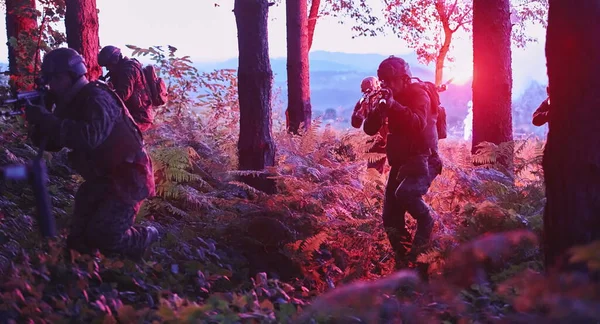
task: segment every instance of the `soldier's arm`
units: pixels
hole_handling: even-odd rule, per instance
[[[427,122],[427,113],[430,109],[430,100],[426,91],[418,89],[409,94],[413,100],[410,100],[410,108],[404,106],[394,100],[388,109],[388,118],[398,121],[401,127],[413,130],[413,131],[418,132],[422,131],[425,129]]]
[[[355,106],[351,119],[351,123],[352,127],[356,128],[360,128],[364,120],[364,118],[362,110],[362,100],[359,100]]]
[[[374,136],[380,129],[383,125],[384,117],[380,109],[373,109],[368,113],[366,118],[364,122],[363,129],[366,134],[370,136]]]
[[[548,122],[549,120],[549,105],[546,99],[537,109],[534,113],[532,123],[536,126],[541,126]]]
[[[120,115],[119,105],[115,105],[112,97],[104,96],[100,95],[91,97],[87,100],[85,110],[86,114],[83,120],[62,119],[60,126],[60,141],[63,146],[73,149],[89,150],[98,147],[108,136],[113,127],[116,120]]]
[[[57,136],[54,134],[46,134],[42,135],[39,125],[33,125],[28,132],[28,136],[34,146],[39,147],[41,143],[42,136],[46,136],[47,142],[45,147],[45,151],[52,152],[58,152],[64,147],[58,143]]]
[[[127,101],[131,96],[133,94],[135,83],[137,76],[137,68],[132,64],[128,64],[125,69],[120,72],[118,77],[113,84],[115,91],[123,101]]]

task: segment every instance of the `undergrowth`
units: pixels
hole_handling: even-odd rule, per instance
[[[473,158],[466,142],[448,139],[439,143],[444,168],[425,198],[437,215],[432,247],[418,259],[428,267],[426,282],[409,269],[394,273],[393,255],[381,223],[382,195],[387,175],[365,167],[369,158],[367,136],[358,131],[339,132],[317,121],[303,136],[290,136],[279,126],[272,131],[277,147],[277,165],[271,170],[279,192],[269,196],[238,181],[235,170],[237,107],[231,89],[237,86],[230,70],[195,75],[202,83],[219,85],[201,97],[204,110],[192,113],[184,99],[178,100],[175,114],[164,110],[161,124],[145,136],[153,162],[158,195],[144,202],[137,221],[158,227],[162,236],[142,262],[65,252],[63,230],[59,239],[46,242],[38,236],[32,192],[25,183],[0,183],[0,272],[0,318],[20,322],[163,323],[194,322],[224,323],[251,322],[323,322],[416,323],[433,322],[456,323],[479,322],[599,321],[598,287],[575,275],[544,275],[538,239],[541,233],[544,192],[540,163],[542,141],[531,139],[515,142],[514,173],[503,170],[496,161],[506,151],[489,143]],[[67,166],[65,152],[46,154],[53,208],[60,228],[64,229],[72,209],[74,192],[82,180]],[[0,121],[0,164],[22,163],[36,155],[27,141],[20,121]],[[598,267],[599,262],[595,246],[575,250],[575,258],[588,261],[591,267]],[[414,232],[416,223],[407,216],[409,229]]]

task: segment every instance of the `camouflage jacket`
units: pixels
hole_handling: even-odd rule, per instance
[[[151,161],[145,150],[141,132],[117,95],[101,81],[87,83],[79,82],[74,85],[70,95],[66,95],[66,100],[57,103],[53,113],[59,119],[59,123],[53,133],[47,135],[49,149],[56,150],[65,147],[71,149],[69,156],[69,161],[74,169],[87,181],[93,181],[98,178],[111,179],[117,194],[126,200],[136,201],[155,194],[155,189]],[[34,136],[33,141],[38,142],[38,136]]]
[[[427,154],[430,150],[437,151],[438,147],[438,138],[436,125],[437,121],[437,112],[432,109],[429,96],[426,90],[418,83],[411,83],[403,93],[399,94],[395,94],[391,106],[384,111],[377,109],[372,110],[366,117],[363,128],[368,135],[375,135],[385,124],[386,118],[388,129],[386,151],[390,165],[398,165],[402,164],[409,158],[416,155]]]
[[[142,65],[136,60],[125,57],[120,61],[116,70],[110,72],[110,83],[118,95],[125,103],[131,115],[139,126],[144,129],[153,123],[154,118],[154,114],[149,93],[142,71]]]

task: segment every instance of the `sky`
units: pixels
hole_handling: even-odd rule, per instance
[[[237,33],[232,0],[96,0],[99,11],[99,34],[101,46],[114,45],[124,48],[126,44],[132,44],[142,47],[157,45],[174,45],[180,55],[188,55],[196,62],[222,61],[237,57]],[[385,55],[401,55],[410,52],[403,42],[395,36],[363,37],[352,39],[353,33],[350,29],[351,20],[339,25],[337,18],[325,18],[319,20],[316,28],[312,51],[320,50],[353,53],[377,53]],[[545,31],[540,27],[531,31],[540,38],[540,42],[528,46],[525,50],[513,49],[513,74],[514,90],[518,92],[532,79],[547,83],[544,47]],[[269,49],[271,57],[281,57],[286,55],[285,6],[272,6],[269,12]],[[472,69],[472,44],[468,38],[454,39],[457,59],[453,66],[448,66],[448,74],[460,75]],[[6,43],[5,19],[0,19],[0,42]],[[0,46],[0,61],[7,61],[7,46]],[[221,6],[215,7],[214,2],[219,2]],[[129,49],[124,49],[126,55]]]

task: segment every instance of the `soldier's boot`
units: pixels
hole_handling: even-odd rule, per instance
[[[394,253],[395,265],[395,269],[397,270],[405,268],[409,266],[407,262],[407,254],[411,247],[411,238],[410,234],[406,228],[400,228],[402,229],[388,227],[386,230],[389,241]]]
[[[417,230],[416,230],[411,250],[409,254],[409,258],[412,262],[416,262],[418,255],[425,252],[427,248],[429,248],[431,241],[431,236],[434,225],[434,220],[431,216],[431,214],[428,209],[427,212],[417,217]]]

